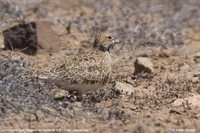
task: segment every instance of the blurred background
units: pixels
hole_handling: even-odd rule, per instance
[[[168,45],[172,46],[183,45],[184,41],[183,34],[194,28],[198,28],[200,24],[200,9],[199,11],[200,4],[199,0],[150,0],[146,1],[142,0],[117,0],[113,1],[107,0],[75,0],[77,1],[69,0],[59,0],[55,1],[43,0],[0,0],[0,30],[2,31],[10,27],[15,23],[23,20],[27,22],[33,21],[37,22],[38,26],[39,42],[46,44],[47,43],[52,43],[57,44],[58,41],[47,41],[52,39],[48,35],[50,29],[62,38],[57,40],[65,41],[62,36],[72,36],[82,39],[88,35],[92,35],[97,32],[102,31],[110,31],[121,39],[129,48],[133,49],[139,45],[143,45],[164,46]],[[47,31],[43,31],[44,28]]]

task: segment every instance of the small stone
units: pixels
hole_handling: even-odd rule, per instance
[[[134,74],[137,74],[143,72],[150,73],[154,73],[153,63],[152,62],[150,58],[144,57],[138,57],[135,62],[134,64],[135,68]]]
[[[190,105],[195,106],[199,106],[200,108],[200,95],[196,95],[186,98],[178,99],[173,102],[173,105],[176,106],[180,106],[185,103],[186,105],[187,101]]]
[[[199,77],[194,77],[191,79],[193,83],[199,83],[200,80]]]
[[[67,97],[68,92],[65,90],[59,89],[55,89],[57,90],[53,90],[55,91],[54,94],[54,99],[60,99],[65,97],[66,95]]]
[[[199,63],[200,61],[200,52],[196,52],[198,53],[193,54],[193,58],[195,62]]]
[[[163,49],[160,51],[159,56],[163,58],[167,58],[171,56],[172,54],[173,56],[173,52],[172,49],[168,49],[170,48],[166,49]]]
[[[130,95],[133,93],[134,93],[134,87],[132,85],[125,83],[120,82],[116,82],[115,87],[116,89],[120,90],[120,92]]]
[[[195,58],[196,58],[200,59],[200,52],[196,53],[192,56]]]

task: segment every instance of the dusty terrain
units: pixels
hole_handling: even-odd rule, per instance
[[[154,0],[144,1],[146,0],[89,0],[85,1],[81,0],[58,0],[54,1],[44,0],[36,0],[38,1],[27,0],[23,2],[20,0],[0,0],[0,77],[0,132],[9,132],[13,131],[20,132],[88,132],[131,132],[135,133],[152,132],[200,132],[200,25],[200,2],[196,0],[189,1],[185,0],[179,1],[170,0],[166,1]],[[60,90],[54,86],[45,83],[39,80],[35,75],[55,64],[58,60],[64,56],[73,56],[80,52],[91,48],[94,40],[94,34],[103,31],[109,31],[121,41],[111,52],[113,63],[113,82],[101,90],[84,94],[81,99]],[[24,53],[23,49],[4,50],[4,41],[2,33],[3,31],[19,24],[22,20],[27,23],[35,21],[36,25],[36,30],[38,42],[37,52],[31,55]],[[144,62],[138,66],[136,62],[141,62],[141,56]]]

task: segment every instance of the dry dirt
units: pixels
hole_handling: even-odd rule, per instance
[[[155,0],[96,0],[58,0],[54,1],[44,0],[28,0],[24,1],[18,0],[0,0],[0,28],[1,32],[24,21],[27,23],[34,21],[37,26],[37,36],[38,40],[37,53],[33,55],[24,54],[22,49],[0,50],[0,132],[32,132],[36,133],[43,132],[94,132],[98,133],[105,132],[129,132],[133,133],[154,132],[160,133],[167,132],[200,132],[200,100],[192,101],[186,100],[178,104],[177,100],[200,95],[200,4],[199,0],[194,0],[190,1],[184,0],[169,0],[165,1]],[[131,94],[122,92],[116,89],[115,85],[110,84],[103,89],[95,92],[89,92],[80,98],[73,96],[39,80],[35,75],[55,64],[58,60],[64,56],[75,55],[80,52],[91,48],[94,40],[94,34],[102,31],[106,31],[110,32],[122,42],[111,51],[113,62],[113,80],[132,87]],[[152,73],[140,73],[134,74],[134,62],[139,57],[145,57],[151,59],[154,69]],[[0,32],[0,47],[4,48],[2,35]]]

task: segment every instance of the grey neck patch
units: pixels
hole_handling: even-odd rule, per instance
[[[99,45],[99,50],[103,51],[104,52],[108,52],[106,51],[110,52],[110,47],[104,47],[103,45]]]
[[[93,47],[94,48],[95,48],[103,52],[110,52],[110,47],[104,47],[104,46],[100,44],[100,45],[95,44]]]

